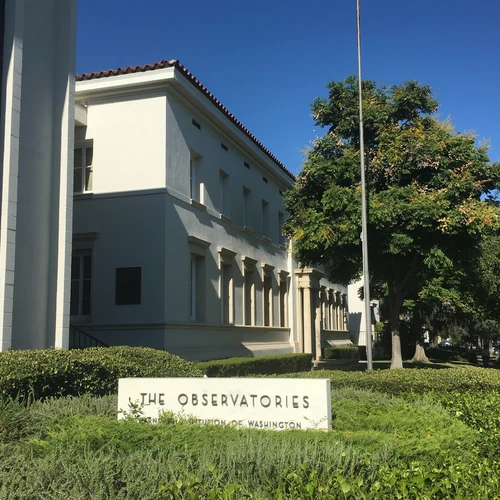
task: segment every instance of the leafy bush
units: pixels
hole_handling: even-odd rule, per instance
[[[500,428],[500,414],[498,410],[500,407],[500,395],[498,391],[490,391],[483,390],[479,391],[469,391],[464,393],[452,392],[446,392],[441,394],[435,393],[435,398],[455,417],[480,433],[480,450],[483,455],[490,457],[497,457],[500,453],[500,442],[499,438]]]
[[[292,375],[297,378],[329,378],[332,383],[332,388],[351,387],[376,391],[396,396],[411,396],[415,394],[442,393],[452,392],[461,393],[472,391],[498,391],[500,384],[500,371],[492,369],[486,369],[475,367],[460,367],[458,368],[445,368],[441,369],[425,368],[397,370],[353,371],[349,372],[332,370],[325,370],[306,373],[300,373]],[[285,377],[293,376],[285,374],[278,376]]]
[[[254,358],[248,357],[223,359],[196,363],[198,368],[209,377],[227,377],[291,373],[310,371],[312,366],[312,355],[307,354],[288,354],[276,356],[267,356]]]
[[[118,379],[124,377],[193,377],[202,376],[201,372],[195,365],[169,353],[149,348],[120,346],[107,348],[92,348],[81,350],[38,350],[12,351],[0,353],[0,396],[5,396],[25,398],[31,395],[36,399],[54,396],[75,395],[87,393],[98,395],[111,394],[117,392]]]
[[[332,429],[341,433],[343,441],[367,452],[384,449],[393,456],[406,459],[417,460],[430,459],[444,451],[448,458],[469,456],[477,447],[477,435],[463,423],[450,416],[442,406],[431,399],[418,397],[410,401],[380,393],[349,388],[332,391]]]
[[[0,442],[8,442],[28,436],[39,437],[46,435],[47,429],[69,417],[97,415],[113,419],[117,417],[117,395],[111,395],[98,397],[87,394],[79,397],[68,396],[59,398],[54,397],[36,401],[5,398],[0,398]]]
[[[451,347],[449,348],[429,348],[426,350],[426,354],[429,358],[444,361],[449,361],[468,362],[473,364],[477,364],[477,352],[473,350],[455,347]]]
[[[345,347],[332,347],[324,349],[324,353],[325,359],[344,359],[359,360],[360,358],[359,351],[358,347],[354,346],[347,346]]]

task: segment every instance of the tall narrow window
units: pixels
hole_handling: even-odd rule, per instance
[[[73,252],[71,268],[71,290],[70,315],[74,317],[86,318],[90,317],[91,313],[92,274],[92,255],[90,250]]]
[[[328,307],[327,299],[327,295],[326,288],[322,285],[320,292],[320,300],[322,317],[323,327],[326,330],[330,329],[329,328]]]
[[[244,325],[253,325],[254,323],[254,273],[251,271],[245,271],[244,276]]]
[[[74,154],[74,182],[73,189],[74,193],[80,193],[91,192],[93,187],[93,146],[88,146],[86,147],[80,147],[75,149]]]
[[[201,156],[197,155],[196,153],[192,152],[190,158],[190,199],[202,204],[204,203],[204,197],[203,192],[204,188],[201,177]]]
[[[192,199],[196,199],[196,190],[197,192],[196,185],[196,162],[195,158],[191,157],[190,160],[190,198]]]
[[[228,324],[233,323],[233,316],[232,312],[233,306],[233,293],[232,266],[230,265],[222,264],[221,269],[221,297],[222,319],[222,323]]]
[[[263,322],[264,326],[274,326],[273,311],[273,273],[274,267],[267,264],[262,265],[263,275],[263,287],[262,291],[263,297]]]
[[[221,305],[221,322],[227,324],[234,324],[234,291],[233,268],[233,263],[236,253],[220,246],[219,251],[220,277],[219,285]]]
[[[190,298],[190,320],[195,322],[197,317],[196,310],[196,299],[197,285],[196,260],[196,256],[191,256],[190,267],[190,291],[191,289]]]
[[[251,228],[252,224],[250,199],[251,192],[248,188],[244,187],[243,188],[243,225],[248,228]]]
[[[224,171],[220,170],[219,175],[220,200],[219,202],[220,208],[220,213],[222,214],[229,215],[228,208],[228,192],[229,176]]]
[[[272,326],[272,278],[269,276],[265,276],[263,285],[264,303],[264,326]]]
[[[263,236],[270,237],[269,220],[269,204],[266,200],[262,200],[262,232]]]
[[[190,320],[193,322],[201,322],[205,321],[205,292],[204,294],[205,280],[204,257],[192,254],[190,264]]]
[[[341,322],[340,320],[341,314],[340,316],[341,301],[341,297],[340,292],[335,292],[335,324],[336,330],[342,330]]]
[[[243,323],[246,325],[255,325],[255,266],[258,261],[247,256],[243,256],[242,259],[242,268],[244,281],[243,298],[243,313],[244,319]]]
[[[286,277],[288,273],[282,271],[280,275],[279,296],[280,323],[279,326],[282,327],[288,327],[288,298],[287,279]]]

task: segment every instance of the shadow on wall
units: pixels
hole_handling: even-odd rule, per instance
[[[354,334],[359,336],[359,333],[361,329],[361,320],[362,314],[361,312],[357,312],[355,313],[349,313],[348,317],[349,319],[349,330],[354,333]]]

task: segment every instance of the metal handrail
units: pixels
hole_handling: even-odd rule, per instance
[[[69,349],[82,349],[92,347],[109,347],[109,345],[105,343],[88,333],[70,324],[70,328]]]

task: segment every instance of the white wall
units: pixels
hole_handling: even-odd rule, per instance
[[[349,328],[351,331],[357,345],[366,346],[366,325],[365,302],[359,298],[358,292],[363,285],[363,280],[361,279],[355,283],[348,286],[349,321]],[[372,315],[371,322],[379,321],[378,300],[372,300]],[[371,329],[375,329],[373,325]]]
[[[2,236],[0,240],[1,280],[2,295],[13,286],[13,302],[1,301],[3,349],[10,345],[14,348],[64,347],[68,339],[67,329],[69,317],[69,278],[67,274],[71,245],[71,200],[68,187],[72,180],[73,97],[75,56],[76,2],[26,0],[22,1],[7,0],[6,5],[9,18],[6,25],[16,30],[10,33],[4,49],[4,71],[2,84],[13,77],[15,94],[5,94],[18,115],[7,117],[2,132],[6,134],[9,119],[18,128],[19,136],[14,145],[17,156],[6,161],[4,149],[4,164],[8,164],[10,169],[2,172]],[[12,143],[12,135],[4,138]]]
[[[93,192],[99,193],[138,191],[146,189],[165,187],[166,110],[166,99],[164,95],[153,93],[132,97],[104,100],[88,104],[88,125],[85,135],[85,141],[94,141],[94,154],[93,163],[94,167]]]
[[[280,192],[292,186],[292,179],[286,179],[280,174],[273,175],[273,170],[279,169],[269,160],[266,164],[255,160],[250,151],[245,151],[243,144],[239,144],[193,109],[180,102],[178,98],[169,93],[167,105],[167,186],[176,193],[189,198],[190,186],[189,158],[194,150],[199,156],[200,178],[204,185],[204,203],[215,215],[220,213],[220,170],[228,174],[227,185],[229,196],[225,201],[224,215],[229,216],[236,225],[243,226],[243,186],[251,191],[250,199],[251,227],[259,235],[263,235],[262,200],[269,202],[269,219],[270,237],[274,243],[279,243],[278,212],[284,213],[282,196]],[[196,128],[192,123],[193,118],[201,125],[201,129]],[[221,143],[228,147],[228,151],[223,150]],[[245,161],[251,168],[244,166]],[[267,184],[262,178],[267,178]]]

